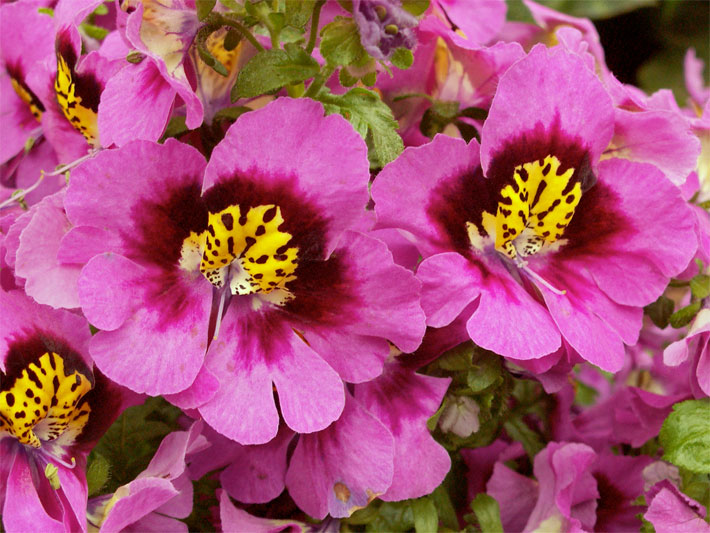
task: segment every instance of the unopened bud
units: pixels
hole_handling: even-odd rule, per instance
[[[135,64],[139,63],[145,58],[144,54],[137,50],[132,50],[127,54],[126,59],[129,63],[131,63]]]
[[[377,5],[374,9],[380,21],[383,21],[387,15],[387,10],[385,6],[381,5]]]
[[[468,437],[479,430],[480,425],[479,418],[480,409],[478,405],[472,398],[465,396],[449,396],[447,405],[439,419],[439,426],[443,432],[452,433],[462,438]]]
[[[393,24],[389,24],[385,26],[384,31],[389,35],[396,35],[399,31],[399,29],[397,25]]]

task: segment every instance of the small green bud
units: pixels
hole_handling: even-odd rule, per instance
[[[384,5],[378,5],[376,6],[375,7],[375,11],[380,21],[383,21],[387,15],[387,11]]]
[[[398,27],[394,24],[387,24],[384,29],[386,34],[391,35],[396,35],[399,31]]]
[[[144,54],[137,50],[131,50],[126,57],[126,60],[131,63],[135,64],[139,63],[145,58]]]

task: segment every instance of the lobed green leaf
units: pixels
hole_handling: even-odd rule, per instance
[[[664,449],[664,459],[678,466],[699,474],[710,474],[710,398],[701,400],[688,400],[674,405],[673,410],[663,423],[659,436],[660,442]]]
[[[321,31],[321,40],[319,50],[323,57],[332,65],[339,65],[343,66],[353,64],[361,60],[366,53],[361,43],[359,31],[357,25],[353,19],[337,16],[333,21],[325,26]]]
[[[302,82],[315,76],[321,70],[317,61],[298,45],[289,43],[283,50],[272,49],[259,52],[242,68],[232,89],[231,96],[232,101],[242,98],[254,97],[277,90],[287,85]]]
[[[404,149],[402,140],[397,132],[398,124],[394,118],[391,110],[380,98],[375,92],[362,88],[355,88],[342,95],[335,95],[325,91],[321,91],[316,98],[323,103],[327,114],[339,113],[348,119],[358,133],[366,140],[371,168],[380,168],[396,158]]]

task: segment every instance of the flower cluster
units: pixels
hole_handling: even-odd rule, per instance
[[[484,531],[709,531],[710,471],[710,217],[710,92],[694,49],[685,58],[688,105],[680,108],[669,89],[650,94],[618,80],[608,66],[593,23],[523,0],[532,22],[508,21],[504,0],[320,0],[296,2],[177,0],[21,0],[0,5],[0,73],[3,138],[0,153],[0,509],[4,531],[105,531],[457,530]]]

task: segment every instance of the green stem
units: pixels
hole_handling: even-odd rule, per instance
[[[271,29],[270,28],[270,34],[272,49],[276,50],[280,49],[279,33],[271,31]]]
[[[422,93],[409,93],[400,95],[394,97],[393,101],[400,101],[405,99],[414,98],[423,98],[433,103],[435,99],[429,95]]]
[[[307,44],[306,51],[307,53],[311,54],[315,46],[316,41],[318,32],[319,19],[320,15],[321,9],[325,3],[325,0],[318,0],[315,4],[311,20],[311,26],[309,40]]]
[[[326,65],[322,69],[320,73],[314,77],[313,81],[304,94],[305,97],[309,97],[314,98],[334,71],[334,67]]]

